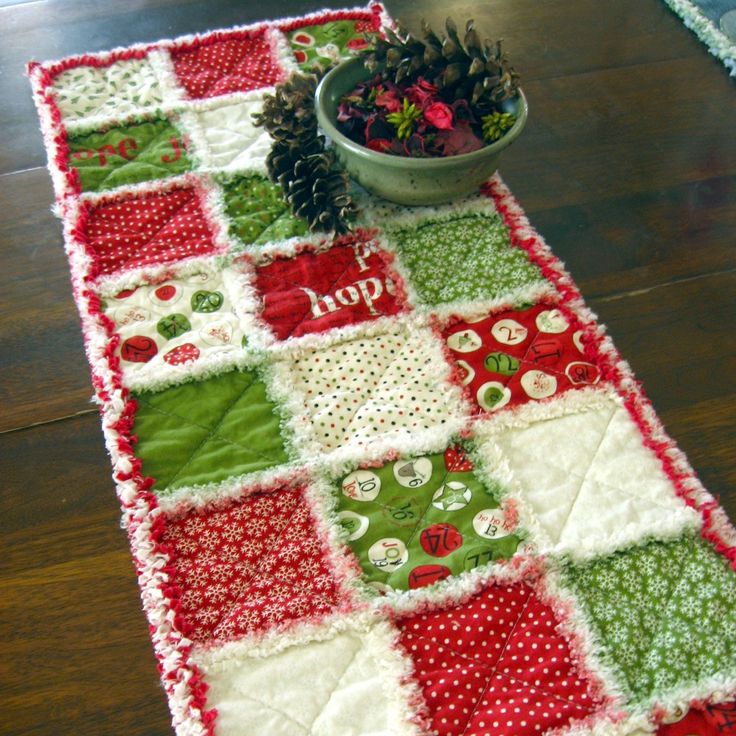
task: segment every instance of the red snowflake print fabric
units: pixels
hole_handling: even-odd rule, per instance
[[[94,206],[89,211],[85,233],[88,247],[96,257],[99,274],[110,274],[120,270],[176,261],[194,256],[211,253],[216,250],[212,234],[194,189],[187,188],[174,190],[164,193],[122,199]]]
[[[550,608],[541,602],[528,585],[520,583],[507,586],[492,585],[463,605],[398,619],[401,645],[414,662],[414,675],[421,687],[430,712],[433,728],[442,736],[485,736],[490,733],[500,736],[530,736],[584,718],[600,709],[601,704],[593,695],[588,683],[574,669],[568,643],[556,631],[557,622]]]
[[[670,722],[660,726],[657,732],[657,736],[715,736],[736,736],[736,702],[714,705],[708,705],[703,708],[692,708],[683,716],[679,718],[668,719]]]
[[[478,407],[478,413],[492,412],[502,408],[548,398],[573,388],[599,383],[601,370],[586,358],[581,340],[582,326],[571,321],[558,309],[548,304],[539,304],[524,310],[508,310],[474,322],[460,321],[445,330],[443,334],[460,371],[463,383]]]
[[[263,88],[281,82],[282,72],[273,56],[271,45],[261,30],[252,34],[234,36],[170,51],[174,68],[179,81],[191,99],[215,97],[234,92]]]
[[[167,523],[164,541],[171,553],[175,570],[175,582],[182,592],[181,612],[188,627],[188,634],[194,641],[227,640],[294,620],[322,616],[333,609],[337,599],[336,583],[330,572],[300,489],[290,489],[271,493],[256,494],[228,508],[202,513],[193,512]]]
[[[277,337],[282,340],[292,336],[300,336],[398,313],[401,309],[395,297],[394,282],[381,257],[370,244],[360,243],[349,245],[338,245],[323,253],[304,253],[292,259],[278,259],[258,269],[257,286],[263,298],[262,318],[268,323]]]

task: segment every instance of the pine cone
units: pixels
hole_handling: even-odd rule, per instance
[[[446,35],[440,38],[427,23],[422,22],[422,41],[399,26],[396,33],[387,29],[385,39],[376,40],[375,50],[367,56],[366,65],[368,69],[375,72],[382,63],[393,74],[395,84],[404,81],[412,82],[421,77],[434,84],[448,101],[465,99],[476,107],[479,113],[486,114],[498,104],[516,95],[520,79],[502,52],[500,40],[493,45],[489,40],[482,41],[474,26],[473,20],[467,21],[464,39],[460,39],[456,24],[449,17],[446,22]]]
[[[274,95],[265,96],[262,112],[253,116],[255,124],[265,128],[274,141],[266,161],[270,180],[281,185],[286,199],[295,215],[305,218],[311,230],[325,230],[343,233],[350,229],[348,220],[356,215],[357,210],[348,192],[349,180],[346,174],[335,170],[334,153],[326,150],[324,137],[319,135],[317,120],[314,110],[314,94],[318,80],[316,75],[293,74],[286,82],[277,86]]]

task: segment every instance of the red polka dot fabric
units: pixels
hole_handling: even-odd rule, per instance
[[[194,190],[189,188],[134,198],[126,198],[94,206],[90,209],[85,232],[88,246],[96,257],[99,274],[110,274],[121,270],[161,263],[166,263],[190,257],[215,252],[215,247],[211,231]]]
[[[588,683],[575,671],[568,643],[556,630],[557,622],[551,609],[540,601],[528,585],[521,583],[507,586],[491,586],[462,605],[404,618],[398,621],[401,646],[413,660],[415,675],[429,708],[433,728],[443,736],[530,736],[583,719],[596,712],[602,704],[592,695]]]
[[[184,87],[190,99],[210,98],[234,92],[252,90],[273,85],[282,80],[282,71],[273,55],[269,41],[262,31],[247,35],[240,35],[172,50],[171,57],[179,83]]]
[[[292,259],[278,259],[258,269],[256,282],[263,299],[262,317],[280,340],[374,319],[380,316],[397,314],[400,310],[395,294],[394,282],[379,253],[367,243],[337,246],[324,253],[304,253]]]
[[[190,637],[195,641],[226,640],[295,620],[324,615],[336,605],[337,590],[300,489],[287,489],[271,493],[258,493],[223,510],[211,510],[204,514],[192,512],[178,519],[167,522],[164,541],[173,559],[174,581],[181,591],[181,611]]]

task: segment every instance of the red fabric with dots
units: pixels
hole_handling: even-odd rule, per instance
[[[194,190],[189,188],[164,193],[110,202],[91,208],[85,229],[88,246],[96,257],[99,274],[110,274],[122,269],[170,262],[193,256],[211,253],[215,248],[211,232]]]
[[[430,711],[433,728],[443,736],[486,736],[491,733],[501,736],[531,736],[588,716],[600,706],[590,693],[587,682],[576,674],[567,642],[556,631],[557,622],[551,609],[540,601],[525,583],[508,586],[491,586],[463,605],[401,619],[397,622],[401,632],[401,645],[414,662],[415,676],[422,689]]]
[[[280,340],[373,319],[381,316],[395,314],[401,309],[394,296],[394,284],[381,257],[366,244],[336,246],[323,253],[304,253],[292,259],[278,259],[258,270],[256,283],[264,304],[262,316]]]
[[[256,494],[225,509],[202,513],[192,512],[178,519],[167,522],[164,541],[171,554],[175,571],[174,581],[182,592],[181,611],[192,639],[201,642],[214,639],[225,640],[294,620],[327,614],[335,605],[337,597],[336,584],[330,571],[300,489]]]
[[[178,80],[192,99],[208,98],[239,91],[246,91],[274,85],[281,80],[282,73],[273,56],[270,45],[263,32],[258,32],[251,36],[223,39],[189,48],[172,50],[171,54],[174,67]]]

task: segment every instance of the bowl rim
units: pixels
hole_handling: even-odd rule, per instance
[[[335,78],[343,69],[363,63],[363,58],[352,58],[342,62],[328,72],[320,81],[315,92],[314,104],[319,125],[331,140],[362,158],[402,168],[418,169],[422,168],[463,166],[478,162],[503,150],[519,136],[525,125],[528,114],[528,103],[523,90],[519,87],[517,97],[520,104],[519,114],[514,124],[501,139],[472,152],[450,156],[444,156],[421,158],[402,156],[375,151],[359,144],[344,135],[329,118],[323,107],[325,92],[330,80]]]

